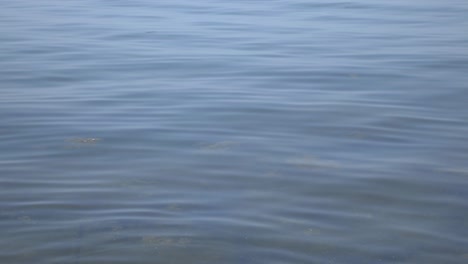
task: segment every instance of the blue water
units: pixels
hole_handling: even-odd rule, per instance
[[[362,264],[389,263],[468,263],[468,2],[463,0],[436,1],[368,0],[336,1],[278,1],[174,0],[170,1],[76,0],[0,1],[0,263],[54,264],[117,263],[227,264],[324,263]]]

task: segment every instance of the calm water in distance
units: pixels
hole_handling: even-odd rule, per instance
[[[433,0],[270,1],[184,0],[159,1],[89,0],[0,1],[0,262],[8,264],[87,264],[96,263],[247,264],[339,263],[348,264],[405,263],[468,263],[468,2],[464,0],[437,1]]]

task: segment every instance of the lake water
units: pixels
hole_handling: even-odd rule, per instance
[[[272,1],[182,0],[161,1],[85,0],[1,1],[0,8],[0,263],[68,264],[107,263],[235,264],[324,263],[362,264],[389,263],[468,263],[468,2],[464,0],[435,1],[431,0]]]

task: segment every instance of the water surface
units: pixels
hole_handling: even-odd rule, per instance
[[[281,1],[190,1],[184,0],[162,1],[95,1],[3,1],[0,5],[0,138],[0,259],[2,263],[174,263],[272,263],[466,263],[468,259],[468,109],[468,34],[467,1],[310,1],[301,0]]]

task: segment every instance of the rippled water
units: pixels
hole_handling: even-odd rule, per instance
[[[468,2],[460,0],[438,1],[429,0],[279,1],[202,1],[21,0],[0,2],[0,218],[0,263],[195,263],[468,263],[468,33]]]

